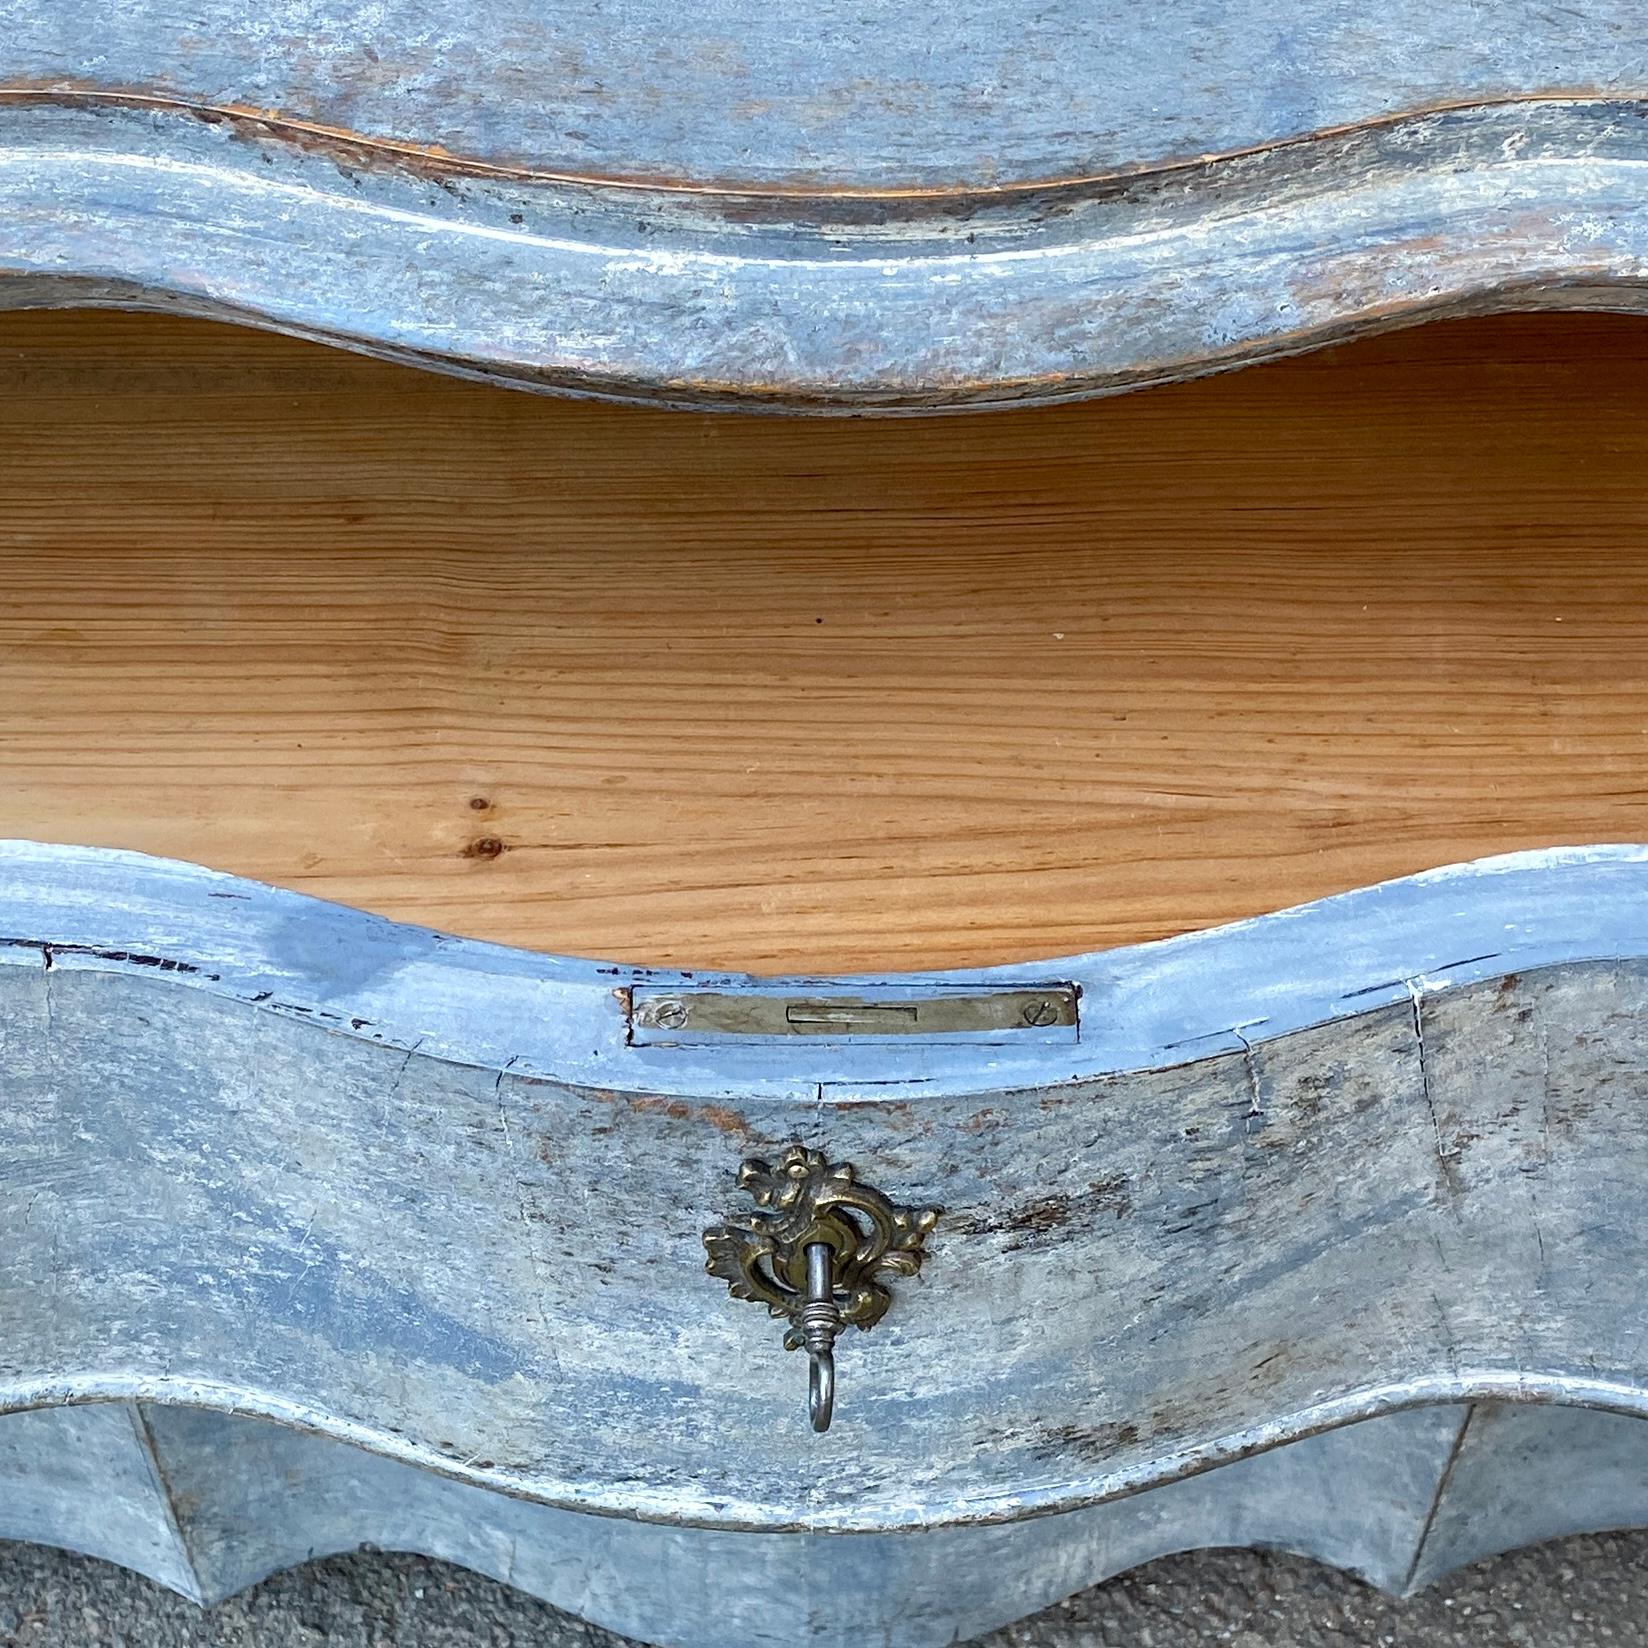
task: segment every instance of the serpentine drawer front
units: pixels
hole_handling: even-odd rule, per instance
[[[1647,1520],[1648,846],[1648,798],[1648,567],[1642,559],[1648,339],[1638,316],[1488,312],[1640,308],[1647,243],[1648,46],[1634,8],[1465,5],[952,5],[654,8],[648,0],[388,0],[380,6],[0,2],[0,309],[0,391],[0,1533],[108,1556],[208,1603],[306,1556],[373,1543],[467,1562],[627,1635],[680,1648],[951,1644],[1171,1549],[1249,1543],[1302,1549],[1398,1591],[1520,1541]],[[734,416],[966,410],[957,417]]]

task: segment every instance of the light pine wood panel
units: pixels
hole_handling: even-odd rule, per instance
[[[1227,377],[1073,408],[899,422],[738,419],[614,408],[487,389],[252,332],[153,317],[45,314],[0,316],[0,834],[166,853],[462,934],[628,960],[802,970],[978,963],[1056,954],[1176,933],[1485,852],[1648,836],[1648,326],[1595,315],[1452,323]]]

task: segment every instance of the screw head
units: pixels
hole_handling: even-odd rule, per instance
[[[1022,1020],[1029,1027],[1047,1027],[1054,1024],[1058,1017],[1058,1009],[1053,1002],[1043,999],[1027,1003],[1022,1010]]]
[[[664,998],[652,1004],[647,1015],[652,1024],[662,1029],[678,1029],[684,1027],[688,1018],[688,1011],[685,1002],[672,998]]]

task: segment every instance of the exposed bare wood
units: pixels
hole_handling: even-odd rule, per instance
[[[1451,323],[1246,373],[1079,407],[888,423],[746,420],[513,396],[269,336],[191,322],[105,314],[0,317],[0,835],[140,849],[199,862],[454,931],[555,951],[785,971],[979,963],[1120,944],[1244,916],[1433,865],[1517,847],[1648,837],[1647,328],[1621,317],[1542,317]]]

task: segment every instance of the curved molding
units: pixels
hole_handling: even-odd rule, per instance
[[[816,1545],[837,1578],[865,1553],[918,1591],[923,1562],[1012,1545],[1024,1579],[1003,1605],[1022,1612],[1162,1550],[1240,1538],[1291,1544],[1399,1587],[1527,1536],[1640,1516],[1629,1470],[1606,1495],[1586,1471],[1535,1515],[1507,1488],[1444,1537],[1440,1483],[1467,1499],[1465,1410],[1567,1436],[1634,1437],[1648,1406],[1640,1185],[1648,1181],[1648,847],[1603,847],[1516,855],[1412,878],[1160,945],[979,972],[851,981],[854,991],[1063,982],[1080,992],[1080,1024],[1071,1036],[652,1041],[633,1034],[632,991],[815,992],[842,981],[758,981],[539,956],[446,937],[195,868],[126,854],[13,843],[0,846],[0,1386],[0,1449],[26,1425],[122,1424],[146,1451],[194,1591],[232,1588],[292,1559],[305,1515],[250,1503],[214,1546],[230,1578],[204,1580],[181,1512],[245,1482],[223,1427],[341,1483],[425,1483],[352,1501],[338,1539],[399,1541],[497,1572],[473,1543],[526,1519],[584,1547],[677,1552],[770,1550],[775,1573]],[[857,1164],[869,1183],[944,1207],[925,1268],[875,1333],[842,1348],[843,1403],[827,1438],[806,1432],[797,1371],[764,1320],[703,1275],[699,1232],[725,1208],[739,1159],[799,1138]],[[1345,1449],[1409,1485],[1331,1537],[1287,1522],[1305,1492],[1216,1486],[1289,1475]],[[86,1549],[81,1489],[37,1491],[38,1536]],[[544,1578],[527,1586],[629,1633],[685,1643],[691,1632],[573,1597]],[[988,1598],[941,1589],[932,1640],[995,1623]],[[153,1528],[115,1557],[164,1575]],[[428,1495],[429,1533],[395,1533],[397,1507]],[[1524,1432],[1513,1475],[1550,1467]],[[211,1432],[192,1468],[166,1439]],[[891,1579],[863,1606],[893,1606]]]
[[[0,969],[158,981],[316,1027],[345,1040],[570,1086],[597,1086],[632,1097],[668,1090],[692,1101],[741,1096],[755,1103],[811,1100],[822,1083],[830,1106],[879,1099],[969,1100],[1043,1082],[1069,1084],[1151,1071],[1280,1040],[1298,1031],[1504,977],[1583,963],[1628,963],[1648,958],[1648,844],[1566,847],[1500,855],[1398,879],[1249,920],[1126,948],[979,969],[855,975],[829,981],[655,968],[544,954],[449,935],[179,861],[125,851],[0,840]],[[1009,985],[1040,979],[1073,982],[1085,1003],[1076,1040],[964,1043],[878,1038],[871,1046],[815,1037],[786,1042],[781,1066],[766,1047],[632,1042],[621,992],[632,989],[804,990],[821,982],[859,987]]]
[[[1380,110],[1338,129],[1261,136],[1254,146],[1209,157],[1142,159],[1052,182],[856,185],[850,176],[820,194],[780,178],[738,185],[650,182],[353,134],[316,119],[162,97],[46,88],[0,99],[0,306],[97,304],[161,308],[248,322],[427,366],[521,386],[684,404],[804,410],[894,411],[1063,400],[1214,371],[1433,316],[1540,307],[1640,309],[1648,265],[1648,106],[1636,95],[1498,97],[1409,112]]]
[[[255,117],[408,153],[438,172],[453,162],[520,173],[725,193],[956,195],[1150,170],[1439,108],[1561,96],[1624,97],[1645,91],[1638,15],[1630,0],[1590,0],[1582,12],[1555,12],[1540,0],[1503,0],[1489,29],[1472,0],[1327,0],[1307,11],[1244,0],[1211,9],[1195,0],[1163,0],[1149,8],[1064,0],[921,0],[873,14],[847,0],[815,0],[804,21],[738,0],[709,0],[687,11],[643,0],[381,0],[365,13],[325,0],[282,0],[273,12],[233,0],[198,0],[187,13],[141,0],[0,0],[6,47],[1,87],[17,98],[111,98]]]
[[[1558,1535],[1648,1522],[1648,1425],[1591,1413],[1485,1406],[1423,1410],[1346,1428],[1104,1506],[1002,1527],[953,1528],[920,1535],[764,1535],[684,1530],[556,1511],[415,1471],[310,1434],[199,1410],[123,1406],[41,1411],[0,1422],[0,1536],[53,1544],[127,1565],[203,1604],[213,1604],[288,1566],[366,1546],[431,1555],[479,1571],[622,1634],[679,1648],[856,1648],[867,1641],[940,1648],[999,1627],[1120,1572],[1177,1551],[1237,1546],[1292,1550],[1404,1595],[1482,1557]]]

